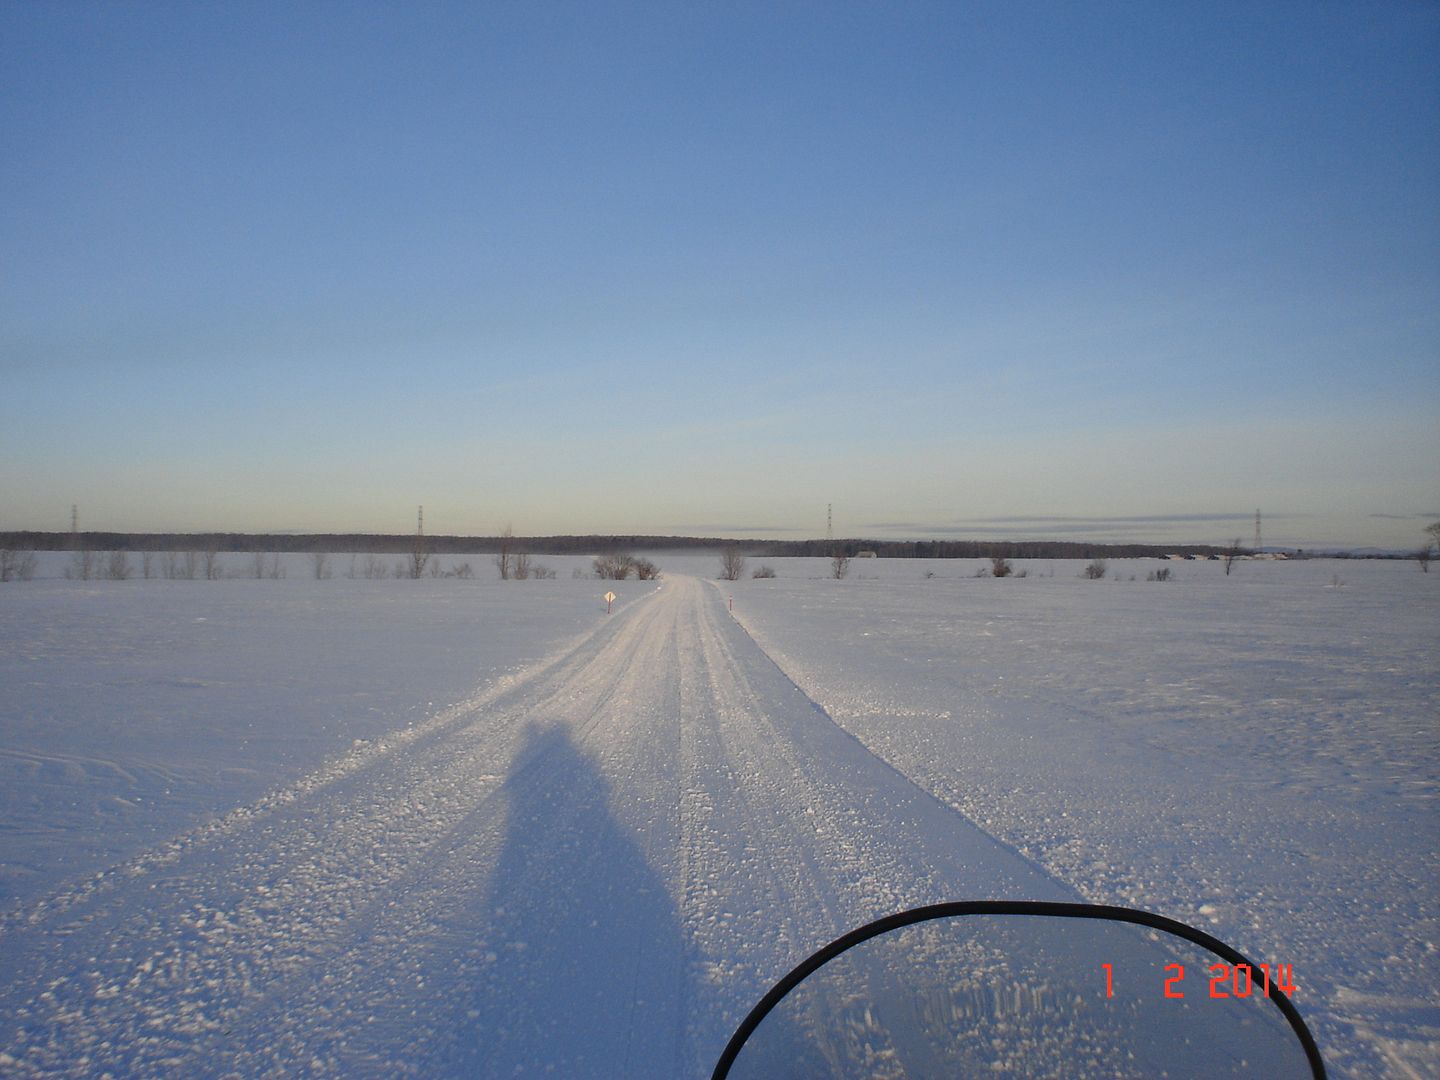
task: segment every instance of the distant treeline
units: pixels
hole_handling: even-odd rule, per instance
[[[838,551],[852,557],[868,551],[881,558],[973,559],[978,558],[1080,559],[1161,557],[1172,554],[1218,557],[1225,549],[1208,545],[1116,544],[1065,541],[877,540],[857,539],[803,540],[702,538],[683,536],[585,536],[508,537],[508,548],[533,554],[578,555],[639,551],[710,551],[737,544],[745,554],[760,557],[831,557]],[[50,551],[76,550],[154,552],[179,551],[405,554],[416,550],[416,534],[304,534],[53,532],[21,531],[0,533],[0,549]],[[486,554],[500,551],[502,537],[434,535],[421,538],[425,551],[435,554]]]

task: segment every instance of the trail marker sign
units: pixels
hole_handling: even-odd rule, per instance
[[[611,606],[616,598],[616,595],[611,591],[607,591],[604,598],[607,604],[607,614],[611,613]]]

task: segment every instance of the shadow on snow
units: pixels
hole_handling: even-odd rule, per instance
[[[561,727],[533,726],[505,784],[509,805],[506,835],[486,905],[493,923],[483,971],[465,1013],[470,1037],[453,1044],[455,1059],[443,1063],[444,1072],[471,1076],[560,1075],[571,1077],[673,1077],[679,1075],[684,1003],[682,989],[684,949],[675,907],[639,847],[609,811],[610,784]]]

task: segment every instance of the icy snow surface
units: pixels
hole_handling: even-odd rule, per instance
[[[664,583],[573,581],[566,558],[553,582],[343,580],[219,581],[33,581],[0,586],[0,1066],[5,1075],[706,1076],[735,1023],[771,982],[828,939],[879,914],[935,900],[999,897],[1134,903],[1209,929],[1259,959],[1294,964],[1300,1004],[1338,1076],[1419,1076],[1440,1073],[1436,964],[1437,708],[1440,577],[1401,563],[1318,563],[1173,564],[1178,581],[1145,582],[1154,562],[1112,562],[1119,580],[1080,581],[1075,562],[1032,563],[1024,580],[974,579],[975,562],[856,561],[848,581],[827,580],[824,560],[772,560],[778,579],[713,583],[714,558],[661,557]],[[621,598],[608,618],[599,595],[612,586]]]

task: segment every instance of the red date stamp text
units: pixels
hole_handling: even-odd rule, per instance
[[[1212,999],[1231,998],[1270,997],[1273,989],[1290,998],[1297,991],[1292,964],[1232,965],[1217,963],[1208,967],[1202,979],[1208,980],[1208,997]],[[1186,995],[1186,968],[1177,962],[1164,967],[1165,976],[1161,981],[1163,997],[1171,999],[1184,999]],[[1114,973],[1112,964],[1106,963],[1100,965],[1104,973],[1106,998],[1114,997]],[[1205,997],[1203,984],[1199,994]]]

